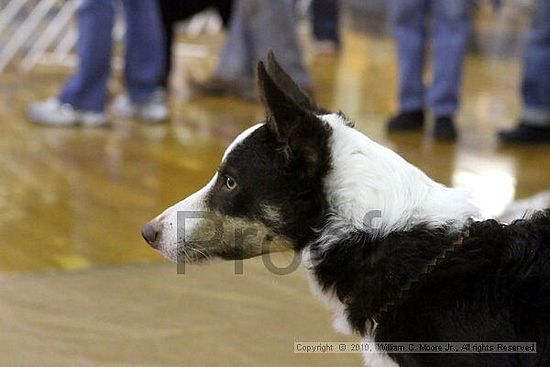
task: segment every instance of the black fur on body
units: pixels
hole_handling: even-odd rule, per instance
[[[359,333],[366,334],[370,319],[387,301],[395,300],[400,288],[412,279],[419,279],[398,303],[382,316],[376,329],[376,342],[484,342],[507,342],[516,341],[537,343],[537,354],[391,354],[400,366],[549,366],[550,360],[550,209],[530,219],[519,221],[507,226],[492,220],[472,223],[468,228],[470,234],[461,247],[446,258],[430,273],[419,277],[421,270],[456,239],[456,234],[444,227],[435,229],[420,226],[408,231],[396,232],[374,241],[365,233],[355,233],[324,250],[314,245],[311,249],[316,279],[326,291],[334,291],[339,300],[347,306],[349,324]]]

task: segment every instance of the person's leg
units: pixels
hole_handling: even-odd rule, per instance
[[[433,55],[434,59],[433,79],[428,98],[429,104],[436,116],[443,116],[452,117],[458,110],[466,48],[472,20],[473,6],[472,0],[432,0],[433,30]]]
[[[296,29],[296,19],[293,0],[281,0],[277,1],[267,0],[241,0],[245,3],[246,9],[246,19],[249,25],[249,36],[252,40],[252,58],[251,62],[255,65],[257,61],[265,58],[269,49],[272,48],[280,63],[290,76],[301,86],[307,89],[312,89],[312,81],[310,76],[302,61],[301,48],[299,44]]]
[[[524,57],[522,91],[524,109],[519,123],[513,130],[500,132],[500,137],[503,141],[514,142],[550,142],[550,25],[550,3],[546,0],[537,0],[533,19],[527,40],[527,49]]]
[[[393,26],[393,32],[397,49],[399,76],[399,111],[404,112],[423,110],[425,102],[423,76],[425,56],[426,38],[426,25],[428,14],[428,0],[392,0],[390,4],[390,13]]]
[[[204,83],[192,83],[192,87],[198,94],[213,95],[234,94],[248,99],[254,97],[255,84],[254,80],[256,63],[266,57],[268,51],[271,47],[276,54],[281,64],[293,79],[305,89],[311,89],[312,83],[309,74],[302,63],[295,27],[294,0],[282,0],[278,1],[264,0],[236,0],[229,27],[229,33],[219,59],[217,68],[212,78]]]
[[[523,72],[522,94],[524,106],[524,110],[522,119],[526,124],[537,125],[550,126],[550,3],[546,0],[537,0],[536,5],[536,9],[527,41],[527,48],[524,61]]]
[[[79,66],[77,72],[67,83],[58,97],[61,103],[67,103],[80,110],[99,112],[104,112],[107,92],[106,87],[110,72],[111,52],[111,37],[114,14],[113,4],[111,0],[84,0],[79,9],[79,39],[77,49],[79,60]]]
[[[312,5],[312,11],[313,33],[316,39],[320,41],[329,41],[333,42],[337,45],[340,45],[339,14],[339,0],[313,0]]]
[[[165,64],[164,57],[164,38],[162,30],[161,20],[157,1],[145,0],[123,0],[126,23],[126,35],[125,78],[129,96],[132,102],[136,104],[141,104],[147,101],[161,84]]]
[[[161,18],[157,2],[148,0],[122,0],[126,18],[126,44],[125,67],[125,78],[128,94],[117,96],[111,106],[111,112],[119,117],[131,117],[142,122],[153,123],[166,121],[169,115],[166,92],[163,88],[164,69],[166,65],[165,60],[165,36],[162,29]]]
[[[247,20],[246,7],[246,0],[235,0],[226,41],[220,55],[217,67],[214,73],[215,77],[224,80],[233,81],[252,80],[253,76],[252,70],[253,66],[252,61],[250,30]]]
[[[425,118],[424,112],[425,96],[425,89],[423,79],[427,32],[426,25],[429,14],[429,4],[431,0],[390,0],[390,15],[393,26],[393,32],[397,50],[399,76],[398,93],[399,113],[389,120],[387,127],[389,131],[413,131],[422,129]]]

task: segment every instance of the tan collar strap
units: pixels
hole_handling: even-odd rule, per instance
[[[372,324],[367,326],[367,330],[374,330],[382,316],[401,301],[414,284],[421,280],[423,277],[428,275],[434,271],[440,263],[450,255],[462,247],[463,244],[470,234],[468,229],[459,235],[457,239],[453,241],[450,245],[443,250],[441,254],[425,265],[425,267],[416,278],[409,279],[403,287],[402,286],[397,295],[394,299],[387,302],[376,312],[371,317],[371,319],[366,322]]]

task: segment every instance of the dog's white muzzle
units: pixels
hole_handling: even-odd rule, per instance
[[[184,252],[190,243],[200,241],[206,241],[209,237],[205,236],[215,234],[216,229],[215,224],[208,220],[208,210],[206,204],[206,199],[209,192],[217,180],[217,173],[207,185],[200,190],[183,200],[170,207],[158,216],[143,226],[142,230],[142,234],[145,240],[156,250],[172,261],[177,261],[179,252]]]

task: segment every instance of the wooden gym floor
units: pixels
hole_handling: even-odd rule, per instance
[[[213,175],[225,147],[242,130],[263,117],[260,106],[231,99],[207,98],[186,98],[185,84],[176,82],[172,122],[159,126],[144,126],[133,121],[115,120],[113,129],[97,130],[42,128],[30,125],[24,118],[25,103],[53,95],[67,75],[66,71],[42,70],[23,76],[13,71],[0,76],[0,346],[0,366],[360,366],[360,355],[294,355],[292,342],[302,340],[357,340],[339,336],[331,330],[329,313],[311,296],[302,270],[287,276],[272,275],[256,260],[246,261],[243,275],[233,275],[233,263],[188,268],[185,275],[176,275],[176,267],[163,261],[140,239],[140,226],[169,205],[200,188]],[[496,214],[510,201],[550,188],[550,146],[500,146],[495,137],[496,129],[512,127],[520,111],[518,92],[520,65],[516,59],[468,58],[463,106],[458,122],[462,136],[458,144],[438,143],[421,134],[386,136],[384,122],[395,109],[395,64],[390,40],[347,32],[341,57],[311,57],[309,63],[314,74],[321,105],[342,110],[357,122],[357,127],[372,138],[395,149],[434,178],[446,184],[469,189],[487,215]],[[215,60],[180,60],[178,79],[189,70],[205,75]]]

